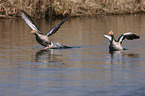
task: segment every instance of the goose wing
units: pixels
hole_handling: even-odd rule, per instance
[[[31,29],[41,34],[43,33],[38,29],[38,28],[31,18],[25,11],[21,10],[21,16],[22,18]]]
[[[108,35],[104,35],[104,37],[108,39],[110,42],[112,38],[112,37]]]
[[[66,18],[57,25],[47,32],[46,34],[48,37],[57,32],[61,25],[67,20],[70,15],[71,11],[70,12]]]
[[[123,43],[121,42],[125,39],[129,40],[138,39],[141,37],[137,35],[130,32],[127,33],[125,33],[121,35],[118,39],[118,41],[121,45]]]

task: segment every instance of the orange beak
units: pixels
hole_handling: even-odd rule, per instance
[[[34,33],[36,31],[32,30],[31,33]]]
[[[111,31],[107,34],[113,34],[113,32]]]

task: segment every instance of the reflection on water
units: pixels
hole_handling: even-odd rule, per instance
[[[60,42],[61,44],[74,47],[75,48],[65,49],[42,50],[43,47],[37,43],[33,34],[30,34],[30,29],[21,18],[4,20],[6,19],[0,19],[0,84],[0,96],[24,96],[28,95],[37,96],[69,96],[108,96],[129,96],[141,94],[143,96],[144,95],[145,66],[144,61],[145,63],[145,42],[144,44],[145,38],[145,17],[144,13],[139,15],[133,15],[111,16],[100,16],[93,18],[83,17],[85,18],[70,18],[63,24],[58,32],[52,36],[50,38],[52,42]],[[108,48],[109,42],[102,36],[108,33],[111,29],[117,37],[126,31],[130,31],[141,36],[141,39],[133,41],[124,41],[123,46],[129,50],[117,51],[109,53]],[[50,29],[60,22],[62,20],[50,20],[46,21],[37,19],[39,20],[35,20],[41,31],[45,33]]]
[[[109,51],[110,54],[111,54],[111,57],[112,59],[119,59],[119,61],[123,61],[120,59],[119,58],[122,58],[123,56],[131,57],[131,58],[139,58],[139,56],[138,53],[128,53],[123,51]],[[120,57],[118,58],[118,57]]]
[[[111,70],[112,72],[113,68],[113,66],[115,70],[116,67],[114,66],[112,65],[118,65],[123,66],[120,68],[129,67],[130,65],[130,64],[135,62],[139,60],[139,58],[140,58],[138,53],[133,53],[121,51],[112,51],[108,52],[111,54],[107,57],[109,59],[106,59],[106,63],[107,67],[106,68]]]
[[[41,63],[39,62],[44,63],[49,66],[48,62],[49,63],[56,64],[64,64],[63,60],[58,60],[57,57],[60,56],[62,55],[60,55],[54,54],[53,51],[55,49],[46,49],[48,50],[41,49],[43,50],[38,50],[40,51],[36,52],[35,57],[35,62],[37,62]]]
[[[50,50],[40,50],[37,52],[36,53],[35,58],[35,62],[48,62],[53,60],[52,57],[53,51],[52,53],[53,50],[54,49]],[[40,56],[42,56],[45,55],[46,55],[45,60],[40,58],[42,57]]]

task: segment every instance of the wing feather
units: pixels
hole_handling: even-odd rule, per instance
[[[62,24],[67,20],[70,15],[71,11],[70,12],[66,18],[57,25],[47,32],[46,34],[48,37],[57,32]]]
[[[22,18],[31,29],[37,32],[42,34],[42,33],[38,28],[31,18],[25,11],[21,10],[21,16]]]
[[[121,35],[118,39],[118,41],[121,45],[123,43],[121,42],[125,39],[129,40],[138,39],[141,37],[137,35],[130,32],[127,33],[125,33]]]
[[[108,35],[104,35],[104,37],[108,39],[110,42],[112,38],[112,37]]]

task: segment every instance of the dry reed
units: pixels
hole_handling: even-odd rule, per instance
[[[118,14],[135,13],[144,12],[145,10],[145,0],[0,0],[0,18],[13,18],[17,16],[20,16],[20,11],[18,10],[24,10],[29,13],[32,17],[42,18],[46,17],[59,16],[61,15],[64,16],[69,12],[67,11],[72,10],[72,12],[71,16],[94,16],[100,14]]]

